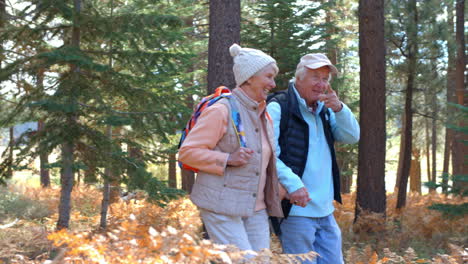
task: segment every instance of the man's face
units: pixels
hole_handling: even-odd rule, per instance
[[[325,66],[317,69],[313,69],[305,68],[306,72],[301,79],[296,79],[296,87],[301,97],[305,99],[308,105],[315,104],[319,99],[319,95],[324,94],[329,84],[328,80],[329,78],[330,70],[328,66]]]

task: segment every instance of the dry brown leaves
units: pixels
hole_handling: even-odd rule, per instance
[[[96,188],[74,188],[72,196],[73,208],[70,231],[49,232],[55,228],[56,213],[40,223],[30,223],[21,221],[14,226],[0,231],[0,256],[4,256],[12,263],[42,263],[51,251],[51,240],[59,253],[55,258],[55,263],[208,263],[212,262],[220,263],[298,263],[298,257],[310,259],[315,257],[313,253],[301,256],[281,254],[281,247],[276,237],[272,236],[272,249],[263,251],[258,254],[251,252],[240,252],[236,247],[216,245],[200,238],[201,224],[196,208],[186,197],[172,202],[165,209],[147,202],[141,193],[139,199],[112,204],[109,213],[107,231],[98,230],[101,193]],[[388,207],[386,220],[379,215],[373,214],[364,215],[361,221],[353,224],[355,195],[344,195],[344,205],[338,205],[335,214],[337,221],[341,227],[346,247],[345,256],[347,263],[465,263],[467,254],[464,244],[467,240],[467,231],[466,218],[447,220],[440,214],[425,208],[434,202],[444,202],[461,203],[467,201],[456,198],[448,198],[441,195],[434,194],[426,196],[408,195],[407,208],[398,212],[393,209],[396,202],[395,195],[389,195],[387,202]],[[55,211],[58,204],[59,189],[44,190],[24,187],[21,191],[34,199],[46,202]],[[448,254],[433,254],[431,259],[418,258],[417,253],[409,245],[414,238],[426,242],[437,248],[445,249]],[[252,258],[246,260],[244,254],[251,254]]]

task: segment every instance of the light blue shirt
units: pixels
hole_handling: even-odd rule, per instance
[[[317,217],[323,217],[329,215],[334,211],[333,202],[334,193],[333,192],[332,163],[330,150],[326,140],[321,119],[319,114],[325,104],[319,101],[315,113],[307,106],[306,102],[299,94],[293,85],[294,91],[298,99],[300,112],[308,125],[309,129],[309,149],[305,169],[302,179],[297,175],[278,158],[281,152],[279,144],[277,144],[276,152],[278,177],[282,185],[291,193],[305,186],[311,199],[305,208],[293,205],[290,214],[294,216]],[[330,123],[333,135],[336,141],[344,143],[356,143],[359,139],[360,130],[358,122],[349,108],[344,103],[342,110],[335,114],[330,108]],[[281,107],[277,102],[268,103],[267,110],[273,121],[275,134],[275,139],[277,143],[280,135]]]

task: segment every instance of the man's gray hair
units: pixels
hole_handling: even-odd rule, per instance
[[[307,72],[308,67],[307,69],[305,66],[300,66],[302,67],[297,68],[295,74],[295,78],[292,80],[300,79],[298,80],[302,80],[305,76]],[[330,69],[328,81],[331,81],[332,77],[332,73],[331,69]],[[309,70],[314,70],[312,69],[311,69]]]

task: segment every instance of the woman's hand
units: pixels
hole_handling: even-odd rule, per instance
[[[227,161],[227,165],[232,166],[241,166],[246,165],[252,156],[253,152],[255,152],[251,149],[242,147],[236,151],[230,154]]]

